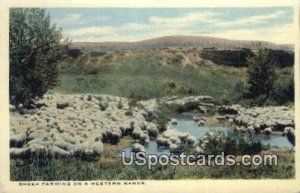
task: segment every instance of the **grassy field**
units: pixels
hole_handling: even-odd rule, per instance
[[[241,81],[245,81],[246,74],[246,70],[242,68],[239,69],[231,67],[216,66],[216,65],[196,67],[192,66],[172,65],[164,65],[143,61],[140,59],[131,60],[128,63],[120,65],[108,65],[98,66],[96,73],[87,73],[84,71],[77,71],[77,73],[61,73],[59,79],[59,84],[54,90],[55,92],[68,93],[88,93],[107,94],[142,99],[147,99],[157,97],[176,95],[210,95],[218,99],[232,99],[236,97],[235,88],[236,84]]]
[[[170,166],[172,165],[163,166],[159,165],[154,167],[150,170],[145,166],[139,166],[135,165],[131,166],[123,166],[118,158],[112,159],[103,159],[99,161],[91,162],[73,159],[37,159],[33,158],[28,160],[12,159],[10,167],[11,173],[11,180],[15,181],[24,180],[30,181],[43,180],[109,180],[135,180],[142,179],[155,180],[164,179],[168,180],[177,179],[248,179],[290,179],[295,177],[295,172],[294,153],[287,150],[278,150],[272,153],[280,154],[277,166],[204,166]],[[261,153],[271,153],[270,151]]]

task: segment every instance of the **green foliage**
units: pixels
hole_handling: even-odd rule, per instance
[[[239,67],[246,67],[247,65],[247,57],[249,57],[253,56],[253,55],[252,51],[248,49],[232,50],[228,50],[208,49],[204,49],[200,54],[202,58],[210,60],[214,62],[215,64],[220,65],[225,65]]]
[[[52,88],[56,85],[58,73],[57,67],[57,63],[64,55],[68,46],[68,41],[62,41],[62,37],[61,30],[57,30],[55,26],[51,26],[50,21],[50,17],[46,14],[44,9],[30,8],[11,8],[10,13],[9,40],[10,64],[10,76],[9,80],[10,88],[10,96],[15,96],[17,102],[25,102],[36,97],[40,97],[50,88]]]
[[[265,94],[267,98],[270,95],[274,87],[275,79],[276,79],[274,65],[275,67],[274,61],[269,56],[269,51],[267,50],[260,50],[252,57],[248,58],[248,87],[249,85],[248,92],[248,97],[253,98],[259,97],[260,96]]]
[[[236,131],[230,131],[226,133],[224,132],[218,131],[214,131],[216,132],[208,132],[205,136],[204,138],[199,141],[200,146],[203,150],[205,154],[209,154],[216,155],[221,154],[223,151],[225,155],[230,155],[253,154],[258,153],[263,150],[263,148],[262,144],[258,141],[253,139],[252,133],[246,132],[247,133],[243,133]]]
[[[285,69],[278,70],[278,77],[275,83],[273,92],[272,93],[272,99],[276,101],[280,104],[283,104],[287,102],[291,102],[294,101],[294,77],[293,68],[283,68]]]

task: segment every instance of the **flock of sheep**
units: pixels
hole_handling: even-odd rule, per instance
[[[176,152],[184,145],[195,145],[196,139],[188,133],[181,133],[171,129],[163,133],[160,133],[155,123],[147,121],[147,116],[157,113],[158,104],[154,101],[150,99],[148,103],[144,101],[134,106],[130,106],[129,99],[106,95],[64,95],[56,94],[54,95],[46,95],[38,104],[39,108],[25,111],[21,114],[11,109],[10,128],[10,154],[12,158],[24,158],[36,154],[40,154],[57,157],[68,157],[72,156],[79,157],[83,159],[92,160],[98,159],[103,153],[105,149],[105,143],[117,145],[124,136],[131,136],[132,140],[136,144],[132,146],[134,152],[138,149],[144,151],[145,148],[139,148],[151,142],[149,140],[156,140],[158,148],[169,148],[172,152]]]
[[[12,158],[23,158],[37,154],[42,154],[47,156],[62,157],[67,157],[74,156],[83,159],[92,160],[99,159],[105,150],[105,143],[117,145],[124,136],[131,136],[133,143],[132,152],[146,151],[144,146],[148,144],[151,140],[156,140],[157,148],[168,148],[172,154],[181,151],[184,146],[195,146],[197,139],[188,133],[179,132],[174,129],[169,129],[161,133],[155,123],[147,121],[149,117],[159,114],[158,106],[162,103],[170,105],[179,105],[194,104],[203,106],[204,105],[213,105],[205,102],[211,100],[211,97],[205,96],[192,96],[180,98],[175,97],[171,98],[153,99],[146,101],[141,101],[133,106],[128,99],[114,96],[104,95],[92,95],[88,94],[76,95],[69,95],[53,94],[51,95],[45,95],[37,104],[37,108],[30,110],[24,110],[21,114],[11,107],[10,118],[10,154]],[[247,128],[254,127],[263,119],[271,126],[260,124],[260,129],[264,127],[265,134],[270,126],[269,134],[276,128],[283,124],[285,127],[285,133],[289,136],[294,133],[292,112],[288,109],[283,107],[278,107],[246,109],[239,106],[221,108],[220,112],[226,115],[217,117],[218,121],[231,121],[236,124]],[[207,120],[203,117],[193,117],[199,126],[204,125]],[[177,124],[177,119],[172,119],[171,124]]]

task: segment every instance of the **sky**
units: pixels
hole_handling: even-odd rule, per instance
[[[243,40],[259,40],[268,41],[279,44],[294,44],[293,17],[293,9],[290,7],[277,7],[259,8],[254,8],[52,8],[47,10],[51,18],[51,22],[57,26],[62,28],[64,36],[69,38],[74,42],[95,42],[118,41],[136,41],[164,36],[177,35],[192,35],[207,36]]]

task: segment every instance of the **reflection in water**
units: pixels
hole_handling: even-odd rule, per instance
[[[202,138],[207,132],[212,131],[223,131],[225,132],[229,130],[229,128],[221,127],[198,126],[197,123],[190,119],[184,118],[180,118],[178,119],[178,123],[179,124],[175,125],[168,124],[169,128],[173,128],[181,132],[188,132],[194,136],[198,139]],[[277,148],[284,148],[291,149],[293,144],[289,143],[289,142],[285,136],[272,135],[268,136],[261,134],[254,134],[254,138],[260,141],[264,145],[269,145],[270,147]],[[163,154],[170,154],[169,150],[167,149],[161,148],[157,148],[156,141],[152,141],[144,148],[146,148],[147,154],[154,154],[158,155]],[[128,156],[131,149],[132,148],[128,148],[124,150],[127,154]]]

